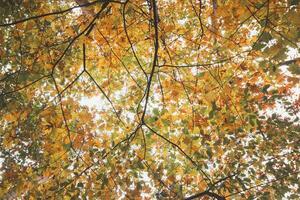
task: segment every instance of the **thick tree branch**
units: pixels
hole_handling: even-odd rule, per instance
[[[198,193],[189,197],[185,198],[185,200],[190,200],[203,197],[206,196],[208,196],[214,198],[218,200],[225,200],[225,197],[219,195],[215,193],[207,191],[203,191],[205,192]]]
[[[150,93],[151,85],[153,77],[158,60],[159,41],[158,34],[158,21],[159,23],[158,9],[155,0],[153,0],[152,3],[153,9],[152,7],[153,12],[153,16],[154,20],[153,19],[155,33],[154,44],[154,53],[152,67],[148,81],[146,91],[145,99],[144,110],[141,119],[142,123],[144,123],[144,119],[147,109],[148,102]]]

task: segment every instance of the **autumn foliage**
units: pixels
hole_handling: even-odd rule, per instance
[[[300,129],[299,120],[300,114],[299,79],[300,11],[299,0],[77,0],[39,0],[9,1],[1,0],[0,6],[0,199],[215,199],[300,199],[299,173],[300,167]]]

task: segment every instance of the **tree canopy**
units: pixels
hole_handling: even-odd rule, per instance
[[[299,51],[300,37],[300,13],[299,0],[74,0],[1,0],[0,8],[0,199],[219,199],[299,199],[300,141],[300,99],[299,95],[300,63]]]

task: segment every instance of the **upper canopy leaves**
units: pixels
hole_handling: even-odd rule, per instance
[[[91,199],[145,198],[172,199],[189,199],[209,197],[219,199],[264,199],[299,198],[299,112],[300,106],[299,89],[299,1],[291,0],[240,0],[184,0],[162,1],[155,0],[99,1],[75,0],[38,1],[27,0],[23,1],[2,1],[0,8],[0,61],[1,65],[0,80],[0,166],[0,197],[4,199],[26,198]]]

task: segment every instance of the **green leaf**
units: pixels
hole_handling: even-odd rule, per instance
[[[263,32],[261,36],[260,41],[263,42],[268,43],[269,41],[273,39],[272,35],[268,32]]]
[[[153,111],[154,116],[155,115],[159,115],[159,109],[158,108],[154,108]]]
[[[106,186],[108,182],[108,178],[105,176],[103,176],[102,181],[101,188],[104,188],[105,184]]]
[[[196,77],[199,78],[203,77],[205,74],[205,72],[200,72],[198,73],[197,73]]]
[[[300,75],[300,66],[294,63],[292,64],[290,64],[288,68],[289,71],[293,74]]]
[[[290,5],[298,5],[300,1],[300,0],[289,0]]]
[[[260,50],[266,46],[267,45],[260,43],[259,41],[257,42],[253,45],[253,50]]]
[[[218,109],[218,108],[215,101],[213,102],[212,102],[211,106],[212,104],[212,108],[210,112],[209,113],[209,119],[212,119]]]
[[[66,150],[70,150],[72,144],[70,143],[66,143],[68,144],[63,144],[64,149]]]
[[[82,182],[79,182],[77,185],[77,187],[81,187],[82,188],[84,186]]]
[[[264,86],[261,90],[262,92],[266,94],[267,93],[268,93],[267,89],[268,91],[268,88],[272,85],[268,84]]]

